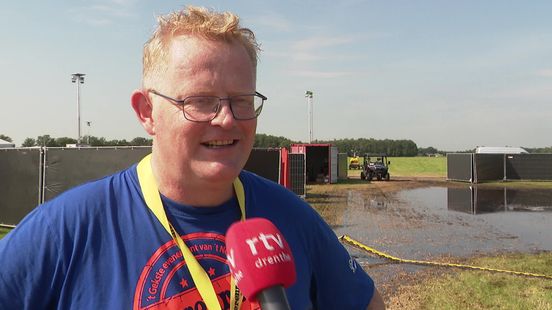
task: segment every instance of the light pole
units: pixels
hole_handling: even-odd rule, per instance
[[[87,141],[87,145],[90,146],[90,131],[91,123],[93,122],[89,121],[86,121],[86,123],[88,127]]]
[[[75,73],[73,74],[72,75],[72,83],[76,83],[77,87],[77,111],[78,131],[77,146],[80,146],[81,142],[81,131],[80,110],[80,84],[84,84],[84,78],[85,74],[81,73]]]
[[[312,143],[313,139],[313,92],[307,90],[305,94],[306,99],[307,97],[308,111],[309,131],[309,143]]]

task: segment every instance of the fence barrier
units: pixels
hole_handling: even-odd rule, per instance
[[[477,183],[484,181],[511,180],[552,180],[552,154],[484,154],[462,153],[452,153],[447,155],[447,180],[463,181]]]
[[[151,152],[151,147],[88,147],[66,148],[35,147],[37,148],[18,148],[0,149],[0,205],[0,225],[14,226],[38,205],[55,197],[66,190],[83,183],[98,179],[129,167],[136,163],[147,154]],[[245,168],[250,171],[275,182],[281,183],[281,153],[279,148],[270,149],[254,148],[251,153]],[[297,164],[294,160],[293,166],[300,165],[304,166],[304,155]],[[294,186],[300,189],[300,184],[294,184],[298,181],[293,177]],[[304,171],[301,178],[304,182]],[[304,194],[304,183],[302,189]]]

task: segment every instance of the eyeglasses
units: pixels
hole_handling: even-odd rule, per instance
[[[208,122],[214,119],[221,109],[221,105],[224,100],[228,101],[234,119],[239,120],[250,120],[259,116],[261,112],[264,102],[268,98],[260,93],[231,96],[224,98],[216,96],[190,96],[180,100],[164,95],[154,90],[149,90],[149,92],[166,99],[170,101],[182,110],[185,118],[190,121],[197,122]]]

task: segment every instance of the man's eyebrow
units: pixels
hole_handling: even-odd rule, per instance
[[[256,91],[255,89],[247,90],[232,91],[227,91],[227,95],[222,96],[218,95],[215,91],[211,90],[199,89],[195,89],[185,94],[183,96],[181,91],[177,91],[174,98],[180,100],[182,100],[189,97],[199,96],[203,96],[223,98],[245,95],[253,95],[257,92]],[[177,94],[181,94],[182,95],[176,95]]]

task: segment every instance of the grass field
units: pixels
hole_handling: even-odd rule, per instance
[[[487,181],[485,182],[478,183],[478,187],[503,187],[507,188],[526,189],[552,189],[552,181],[505,181],[507,182],[501,181]]]
[[[532,278],[495,273],[468,271],[448,274],[442,277],[436,277],[425,279],[418,284],[401,288],[401,292],[391,300],[389,309],[402,309],[552,309],[552,281],[540,278]],[[552,275],[552,252],[536,254],[520,254],[492,257],[485,257],[473,259],[470,264],[480,266],[486,266],[501,269],[515,270],[548,275]]]
[[[10,230],[11,229],[1,228],[0,229],[0,239],[4,237]]]
[[[392,157],[388,159],[391,163],[389,167],[391,174],[395,176],[431,177],[446,177],[446,157]]]
[[[389,166],[389,170],[391,177],[396,176],[403,177],[407,176],[416,177],[446,177],[446,157],[389,157],[388,159],[391,163]],[[360,176],[360,170],[349,170],[349,176]],[[361,165],[364,159],[360,158]]]

